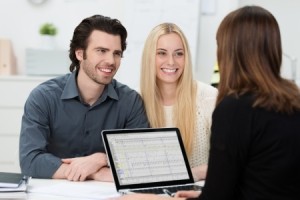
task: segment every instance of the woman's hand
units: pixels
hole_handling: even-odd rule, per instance
[[[199,196],[201,193],[201,191],[195,191],[192,190],[188,191],[179,191],[175,194],[175,198],[195,198],[199,197]]]

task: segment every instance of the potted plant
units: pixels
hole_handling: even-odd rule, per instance
[[[51,23],[45,23],[40,26],[39,32],[41,36],[41,47],[44,49],[54,49],[55,45],[55,41],[54,37],[57,33],[57,28]]]
[[[39,31],[41,35],[45,35],[54,36],[57,34],[57,28],[51,23],[45,23],[43,24],[42,24]]]

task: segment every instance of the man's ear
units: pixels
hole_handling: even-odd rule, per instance
[[[75,53],[77,60],[82,61],[83,59],[84,50],[82,49],[79,49],[75,50]]]

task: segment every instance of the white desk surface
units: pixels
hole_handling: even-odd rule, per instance
[[[28,186],[27,193],[22,195],[16,195],[13,199],[12,197],[6,198],[4,196],[0,196],[0,199],[28,200],[89,200],[98,199],[96,200],[107,199],[113,197],[119,196],[115,188],[114,183],[110,182],[89,181],[79,182],[74,182],[65,180],[43,179],[30,179]],[[203,186],[204,180],[196,183]]]
[[[65,180],[43,179],[31,179],[28,184],[27,193],[22,196],[16,196],[15,200],[58,200],[90,200],[95,199],[99,200],[103,199],[107,199],[111,197],[119,196],[115,188],[114,183],[108,182],[90,181],[78,182],[74,182]]]

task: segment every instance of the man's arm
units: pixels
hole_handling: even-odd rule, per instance
[[[206,163],[205,165],[200,165],[193,168],[192,167],[192,172],[194,180],[194,181],[198,181],[203,180],[206,178],[207,167]]]
[[[123,106],[126,108],[127,117],[127,121],[124,128],[148,128],[149,126],[148,118],[147,117],[143,102],[141,97],[136,91],[132,91],[132,93],[129,93],[131,94],[127,96],[127,98],[131,99],[126,101],[131,103]]]
[[[63,163],[54,174],[52,178],[59,179],[67,179],[71,181],[83,181],[87,179],[95,179],[91,175],[96,173],[101,169],[107,166],[107,163],[106,154],[102,153],[94,153],[94,154],[87,156],[83,157],[73,158],[62,159]]]
[[[62,163],[61,165],[57,170],[52,177],[54,179],[66,179],[67,177],[65,176],[65,172],[69,166],[69,164]]]
[[[47,108],[46,101],[40,90],[37,88],[32,91],[27,100],[24,107],[24,113],[22,119],[19,147],[19,151],[20,165],[22,173],[29,176],[40,178],[51,178],[55,171],[58,169],[62,162],[59,158],[55,156],[48,152],[47,147],[48,142],[49,144],[50,132],[49,121]]]
[[[111,170],[110,168],[106,166],[107,167],[102,167],[100,170],[93,174],[88,177],[90,179],[96,180],[99,181],[108,182],[112,182],[114,181],[112,175]]]

